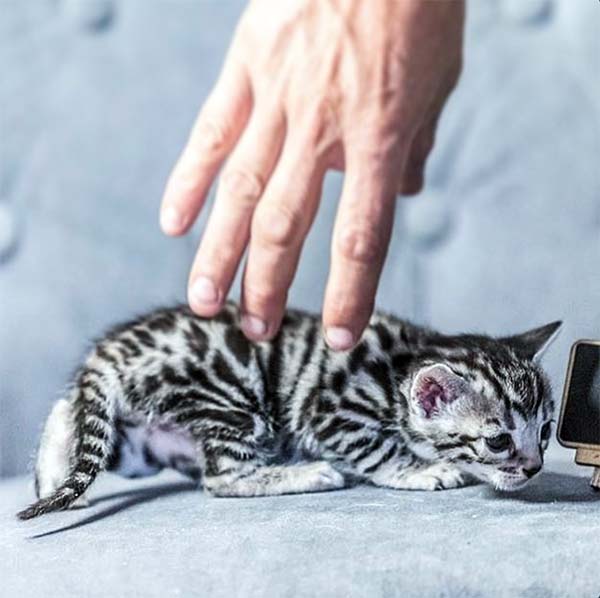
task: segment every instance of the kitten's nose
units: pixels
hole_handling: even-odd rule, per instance
[[[542,465],[541,464],[528,468],[524,468],[523,471],[525,475],[529,478],[533,477],[534,476],[542,469]]]

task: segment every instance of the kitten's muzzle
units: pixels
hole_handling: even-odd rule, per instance
[[[518,474],[516,473],[511,474],[507,473],[501,473],[500,475],[494,476],[491,480],[493,486],[498,490],[505,492],[510,492],[519,490],[525,486],[529,481],[530,478],[526,477],[523,473]]]

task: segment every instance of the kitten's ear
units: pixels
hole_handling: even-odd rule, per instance
[[[411,398],[420,408],[426,418],[430,418],[440,413],[446,405],[450,404],[468,393],[468,383],[444,364],[436,364],[421,369],[417,374],[411,388]]]
[[[504,343],[509,345],[519,356],[532,360],[538,360],[554,340],[558,334],[562,325],[562,321],[556,321],[541,327],[536,328],[520,334],[500,339]]]

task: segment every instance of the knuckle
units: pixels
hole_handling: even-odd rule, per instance
[[[227,196],[243,204],[248,204],[255,205],[258,201],[263,193],[264,185],[262,178],[258,175],[253,173],[249,170],[241,168],[233,168],[229,167],[223,174],[221,178],[222,184]]]
[[[260,313],[265,312],[271,312],[273,307],[277,305],[284,305],[286,301],[286,294],[275,288],[262,284],[245,283],[243,292],[244,298],[244,305],[252,310],[251,311]]]
[[[199,184],[199,176],[200,172],[196,160],[192,161],[191,157],[187,156],[179,161],[173,172],[170,183],[175,189],[176,187],[178,193],[191,194],[195,193],[197,191]]]
[[[299,137],[302,147],[308,148],[317,159],[331,151],[334,146],[339,143],[341,135],[334,114],[334,110],[328,101],[324,100],[321,104],[316,107],[303,121],[302,126],[302,131]]]
[[[345,326],[357,332],[362,331],[366,325],[373,310],[373,298],[370,296],[363,296],[357,293],[351,298],[347,294],[328,297],[325,305],[324,314],[325,324],[330,325]]]
[[[236,263],[239,259],[239,253],[236,249],[233,243],[224,243],[221,238],[216,242],[211,240],[205,239],[201,247],[200,255],[198,261],[207,269],[213,272],[217,272],[229,264]]]
[[[304,224],[302,216],[299,212],[288,207],[282,204],[276,204],[268,205],[266,204],[261,208],[260,204],[257,212],[255,222],[255,233],[260,242],[268,246],[272,246],[285,249],[295,246],[298,240],[303,235]]]
[[[381,236],[373,229],[365,228],[363,229],[353,229],[342,232],[338,238],[338,248],[342,256],[348,260],[354,262],[366,264],[372,264],[378,262],[383,254],[383,242]]]
[[[204,176],[220,161],[227,151],[227,133],[225,128],[214,121],[206,121],[202,116],[195,126],[189,141],[174,171],[174,178],[178,186],[184,190],[194,192],[202,181]]]
[[[381,143],[375,142],[364,142],[354,145],[353,149],[354,155],[350,159],[356,163],[360,163],[365,176],[381,176],[384,166],[394,158],[388,143],[382,141]]]
[[[396,161],[400,155],[407,151],[410,140],[414,138],[416,133],[416,126],[413,122],[407,123],[405,119],[397,119],[390,123],[385,123],[386,117],[374,115],[370,120],[377,121],[378,125],[366,124],[356,127],[347,134],[346,146],[353,149],[349,156],[354,155],[356,160],[364,167],[378,168],[380,165]]]
[[[231,137],[231,128],[225,121],[207,113],[200,114],[200,116],[193,132],[193,147],[197,153],[197,157],[201,162],[207,156],[212,157],[223,154],[226,150],[228,145],[228,141]]]

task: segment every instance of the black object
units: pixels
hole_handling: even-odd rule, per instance
[[[559,442],[565,446],[577,449],[575,460],[580,465],[594,466],[591,484],[593,488],[600,489],[600,341],[579,340],[572,347],[565,385],[560,419],[557,433]]]

